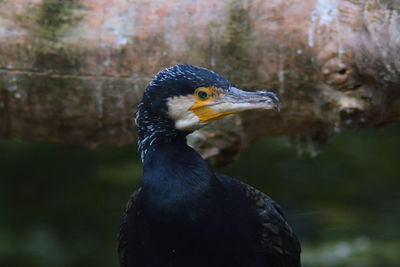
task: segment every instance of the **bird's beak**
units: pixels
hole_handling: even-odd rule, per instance
[[[235,87],[231,87],[226,92],[225,90],[221,97],[210,103],[210,107],[216,111],[225,112],[235,112],[235,113],[247,110],[258,109],[277,109],[279,112],[280,106],[280,101],[276,94],[272,92],[262,91],[258,91],[254,92],[241,90]]]
[[[193,110],[196,114],[201,122],[206,122],[222,118],[230,114],[238,113],[243,111],[257,109],[273,109],[280,110],[280,101],[278,97],[273,92],[259,91],[253,92],[241,90],[235,87],[230,87],[229,90],[222,91],[220,95],[200,107],[199,105],[197,110]]]

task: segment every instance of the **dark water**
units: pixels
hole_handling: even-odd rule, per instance
[[[238,161],[227,169],[220,170],[255,186],[268,194],[283,206],[289,221],[303,242],[303,266],[400,266],[400,144],[400,127],[392,127],[383,131],[367,130],[338,134],[327,148],[314,159],[307,156],[298,157],[296,147],[288,147],[288,138],[271,138],[260,141],[249,148]],[[104,146],[91,150],[84,147],[24,142],[0,141],[0,266],[118,266],[116,251],[116,237],[122,212],[129,195],[140,185],[141,165],[136,147],[118,147]]]

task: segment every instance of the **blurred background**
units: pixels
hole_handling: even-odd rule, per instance
[[[260,140],[249,147],[239,160],[227,168],[217,170],[240,179],[262,190],[284,207],[288,220],[300,238],[303,247],[302,260],[304,266],[399,266],[400,258],[400,126],[378,130],[367,130],[338,133],[324,150],[314,158],[305,155],[299,156],[295,146],[289,146],[288,138],[283,137]],[[2,140],[0,146],[0,266],[118,266],[116,238],[123,210],[130,195],[140,184],[141,164],[136,146],[117,147],[113,146],[101,146],[94,149],[78,146],[10,141]]]

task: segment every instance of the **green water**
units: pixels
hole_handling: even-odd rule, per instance
[[[219,170],[253,185],[268,194],[284,207],[288,220],[302,241],[303,251],[302,257],[304,266],[399,266],[400,256],[400,127],[392,127],[385,130],[367,130],[337,134],[327,148],[315,158],[305,156],[299,157],[295,147],[288,147],[288,138],[271,138],[259,141],[250,147],[235,164],[226,169]],[[129,196],[140,184],[141,163],[135,146],[120,147],[104,146],[91,150],[84,147],[53,144],[42,144],[26,142],[0,141],[0,266],[118,266],[116,251],[116,237],[123,209]]]

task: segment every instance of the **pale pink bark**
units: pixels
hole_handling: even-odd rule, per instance
[[[61,1],[20,0],[0,2],[0,138],[91,144],[107,143],[126,144],[135,142],[135,131],[131,119],[136,105],[147,83],[156,72],[167,66],[182,63],[204,66],[221,73],[238,86],[249,89],[267,88],[278,93],[283,102],[281,113],[252,112],[223,122],[197,134],[197,141],[214,134],[221,137],[198,143],[208,155],[219,154],[223,149],[234,155],[255,139],[268,135],[296,136],[302,134],[311,134],[328,129],[354,129],[362,127],[375,127],[399,120],[400,23],[399,10],[393,1],[323,0],[318,1],[308,0],[268,1],[259,0],[191,1],[165,0],[101,0]]]

